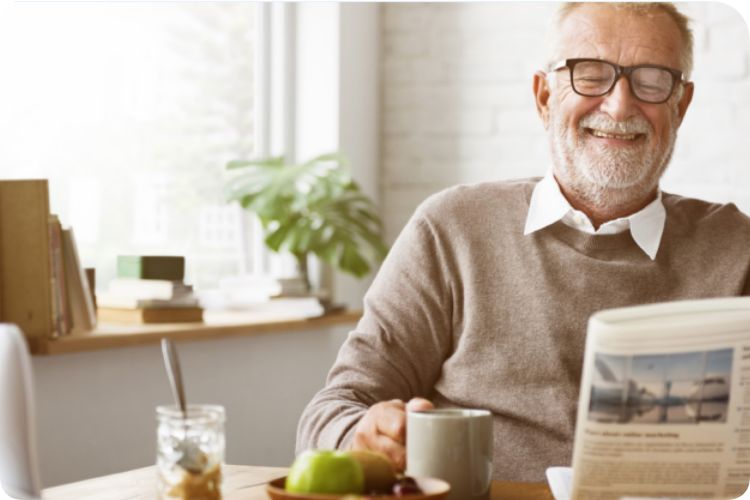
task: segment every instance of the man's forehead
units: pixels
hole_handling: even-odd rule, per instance
[[[558,54],[561,58],[584,57],[593,57],[607,59],[625,65],[651,63],[677,67],[680,61],[681,41],[680,33],[675,23],[666,13],[658,11],[636,11],[599,4],[583,5],[570,12],[560,26]]]

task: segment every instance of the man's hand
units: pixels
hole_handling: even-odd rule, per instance
[[[430,401],[422,398],[413,398],[406,404],[402,401],[397,399],[380,402],[370,407],[357,425],[351,446],[352,450],[370,450],[382,453],[391,459],[396,466],[398,471],[404,471],[406,463],[406,451],[405,447],[406,429],[406,412],[430,409],[434,407]]]

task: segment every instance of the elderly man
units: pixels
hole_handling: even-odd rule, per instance
[[[533,86],[538,112],[548,131],[553,166],[545,178],[460,186],[435,195],[422,204],[402,232],[365,299],[364,317],[343,345],[325,386],[307,406],[299,425],[298,448],[368,448],[382,451],[404,466],[405,411],[429,406],[487,408],[494,416],[494,478],[541,482],[546,466],[570,463],[587,317],[600,309],[659,301],[750,294],[750,220],[732,205],[718,205],[661,192],[657,186],[672,154],[676,133],[693,97],[693,84],[687,80],[691,67],[692,43],[687,21],[671,4],[568,4],[561,9],[550,67],[534,76]]]

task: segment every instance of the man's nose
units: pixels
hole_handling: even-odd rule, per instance
[[[624,77],[619,78],[614,87],[610,92],[604,96],[601,106],[601,110],[609,115],[614,121],[624,121],[637,113],[634,106],[636,98],[632,94],[628,79]]]

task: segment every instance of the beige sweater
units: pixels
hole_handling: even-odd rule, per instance
[[[605,308],[679,299],[750,294],[750,220],[733,205],[717,205],[664,193],[667,216],[663,238],[654,262],[634,242],[628,231],[614,235],[590,235],[571,228],[560,222],[527,236],[522,235],[535,179],[454,187],[434,196],[420,206],[395,243],[365,299],[364,316],[343,345],[324,388],[310,402],[300,419],[296,449],[345,447],[350,441],[357,421],[371,404],[384,400],[426,397],[441,407],[453,406],[490,409],[494,416],[494,480],[543,481],[546,466],[570,464],[587,318],[594,312]]]

